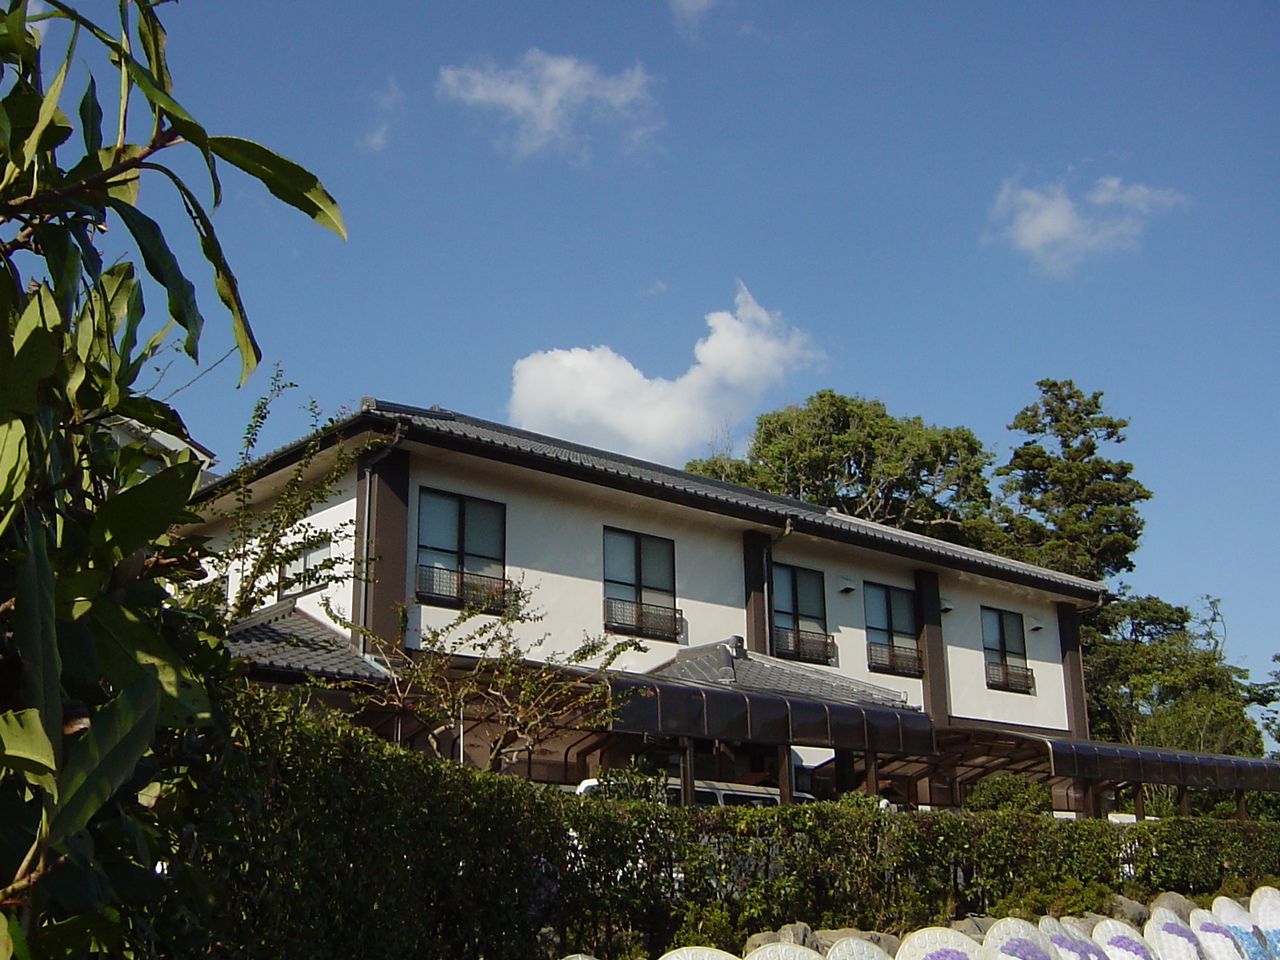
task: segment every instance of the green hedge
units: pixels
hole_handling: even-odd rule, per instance
[[[257,958],[526,958],[582,951],[604,959],[659,955],[677,943],[704,943],[736,951],[749,934],[801,919],[815,927],[853,926],[901,933],[967,913],[1059,913],[1101,908],[1114,891],[1145,899],[1164,889],[1205,896],[1221,888],[1241,893],[1280,874],[1280,824],[1179,818],[1124,827],[1101,821],[1065,821],[1018,811],[888,813],[854,801],[785,807],[692,810],[579,798],[510,778],[483,774],[392,747],[334,714],[303,710],[284,697],[257,693],[241,699],[239,760],[209,795],[196,825],[212,905],[198,910],[206,937],[178,936],[156,919],[157,937],[170,937],[169,953]]]

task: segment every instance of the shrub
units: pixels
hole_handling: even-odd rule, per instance
[[[973,811],[1019,811],[1031,813],[1047,813],[1052,811],[1052,793],[1049,787],[1019,774],[1008,772],[998,772],[987,777],[975,784],[964,801],[963,809]]]

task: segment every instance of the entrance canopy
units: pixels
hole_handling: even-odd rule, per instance
[[[1118,786],[1141,783],[1230,790],[1256,790],[1280,793],[1280,762],[1141,746],[1085,741],[1026,732],[957,726],[938,731],[936,737],[941,763],[953,767],[959,780],[975,779],[998,770],[1020,772],[1046,779],[1078,779]]]
[[[610,678],[618,705],[610,729],[614,732],[781,745],[786,744],[894,754],[929,755],[935,751],[932,725],[926,714],[861,704],[813,701],[785,694],[720,688],[694,682],[639,674],[622,674]]]

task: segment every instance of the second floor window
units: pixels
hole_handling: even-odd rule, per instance
[[[674,540],[610,528],[604,528],[604,626],[612,632],[662,640],[677,640],[681,632],[681,611],[676,608]]]
[[[981,614],[987,686],[992,689],[1031,694],[1034,688],[1034,675],[1027,663],[1023,618],[1020,613],[986,607],[981,607]]]
[[[915,611],[915,594],[911,590],[871,583],[864,583],[865,626],[868,645],[868,663],[871,671],[918,677],[923,675],[923,664],[919,648]]]
[[[827,631],[824,579],[821,571],[776,563],[772,565],[773,651],[775,656],[809,662],[827,664],[831,663],[834,653],[832,640]]]
[[[278,600],[304,593],[324,584],[325,574],[321,566],[331,559],[331,544],[323,543],[301,549],[295,557],[281,567],[278,585]]]
[[[417,594],[422,601],[444,605],[476,604],[487,611],[501,606],[507,594],[508,585],[505,579],[505,504],[423,488],[420,492],[418,521]]]

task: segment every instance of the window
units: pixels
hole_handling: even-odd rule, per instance
[[[505,579],[505,508],[504,504],[424,488],[420,492],[418,523],[418,546],[416,592],[420,600],[437,605],[455,606],[474,605],[488,612],[500,612],[509,597],[509,584]]]
[[[607,631],[652,639],[676,641],[680,638],[682,613],[675,605],[674,540],[609,528],[604,529],[604,624]]]
[[[773,653],[777,657],[814,663],[831,664],[834,654],[834,645],[831,637],[827,632],[823,574],[819,571],[775,563],[772,567]]]
[[[865,626],[868,646],[868,663],[871,671],[916,677],[923,677],[923,660],[919,649],[915,612],[915,594],[911,590],[865,582],[864,587]]]
[[[331,558],[331,544],[327,542],[301,549],[295,557],[281,567],[278,583],[278,599],[282,600],[288,597],[299,595],[323,584],[325,570],[331,570],[331,564],[327,567],[322,566]]]
[[[1034,673],[1027,665],[1024,628],[1022,614],[982,606],[981,613],[987,684],[988,688],[1030,694],[1034,689]]]

